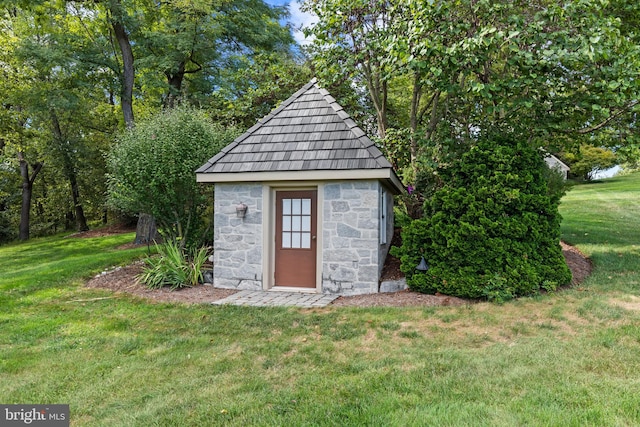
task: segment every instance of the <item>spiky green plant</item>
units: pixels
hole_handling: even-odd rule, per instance
[[[190,250],[185,250],[180,248],[179,244],[173,241],[169,241],[161,245],[156,245],[159,256],[147,258],[143,272],[138,278],[150,288],[153,289],[169,286],[173,290],[184,287],[195,286],[202,282],[202,266],[207,258],[208,248],[204,247]]]

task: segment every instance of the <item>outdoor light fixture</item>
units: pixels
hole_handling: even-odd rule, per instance
[[[241,202],[236,207],[236,212],[237,218],[239,218],[244,219],[246,215],[248,208],[249,207],[245,204]]]
[[[424,272],[428,271],[429,267],[424,257],[421,257],[420,263],[416,266],[416,270],[417,270],[424,273]]]

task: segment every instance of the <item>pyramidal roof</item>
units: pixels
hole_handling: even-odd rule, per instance
[[[402,191],[402,186],[391,165],[381,152],[326,90],[319,87],[315,78],[230,144],[196,171],[198,182],[241,182],[267,180],[346,179],[386,179],[396,191]]]

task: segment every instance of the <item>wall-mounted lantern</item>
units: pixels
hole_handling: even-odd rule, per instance
[[[245,204],[241,202],[236,207],[236,214],[237,218],[239,218],[244,219],[246,215],[248,208],[249,207]]]
[[[424,273],[429,270],[429,267],[424,257],[421,257],[421,259],[418,265],[416,266],[416,270],[420,272]]]

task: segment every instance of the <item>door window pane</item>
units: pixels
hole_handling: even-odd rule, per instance
[[[311,215],[311,199],[302,199],[302,212],[300,212],[304,215]]]
[[[294,215],[300,215],[301,213],[301,199],[291,199],[292,211],[291,213]]]
[[[311,217],[309,216],[304,216],[301,218],[302,222],[301,227],[301,231],[306,232],[310,232],[311,230]]]
[[[291,248],[291,233],[289,232],[283,232],[282,235],[282,247],[285,248]]]
[[[290,215],[291,213],[291,199],[282,199],[283,207],[283,215]]]
[[[291,233],[291,248],[300,248],[301,246],[301,233],[299,233],[293,232],[295,233]]]
[[[283,215],[282,220],[282,230],[285,231],[291,231],[291,216],[285,215]]]
[[[292,218],[291,216],[292,222],[292,227],[291,225],[292,231],[301,231],[301,217],[299,216],[293,216]]]
[[[310,233],[301,233],[301,239],[302,237],[301,246],[303,248],[311,248]]]

